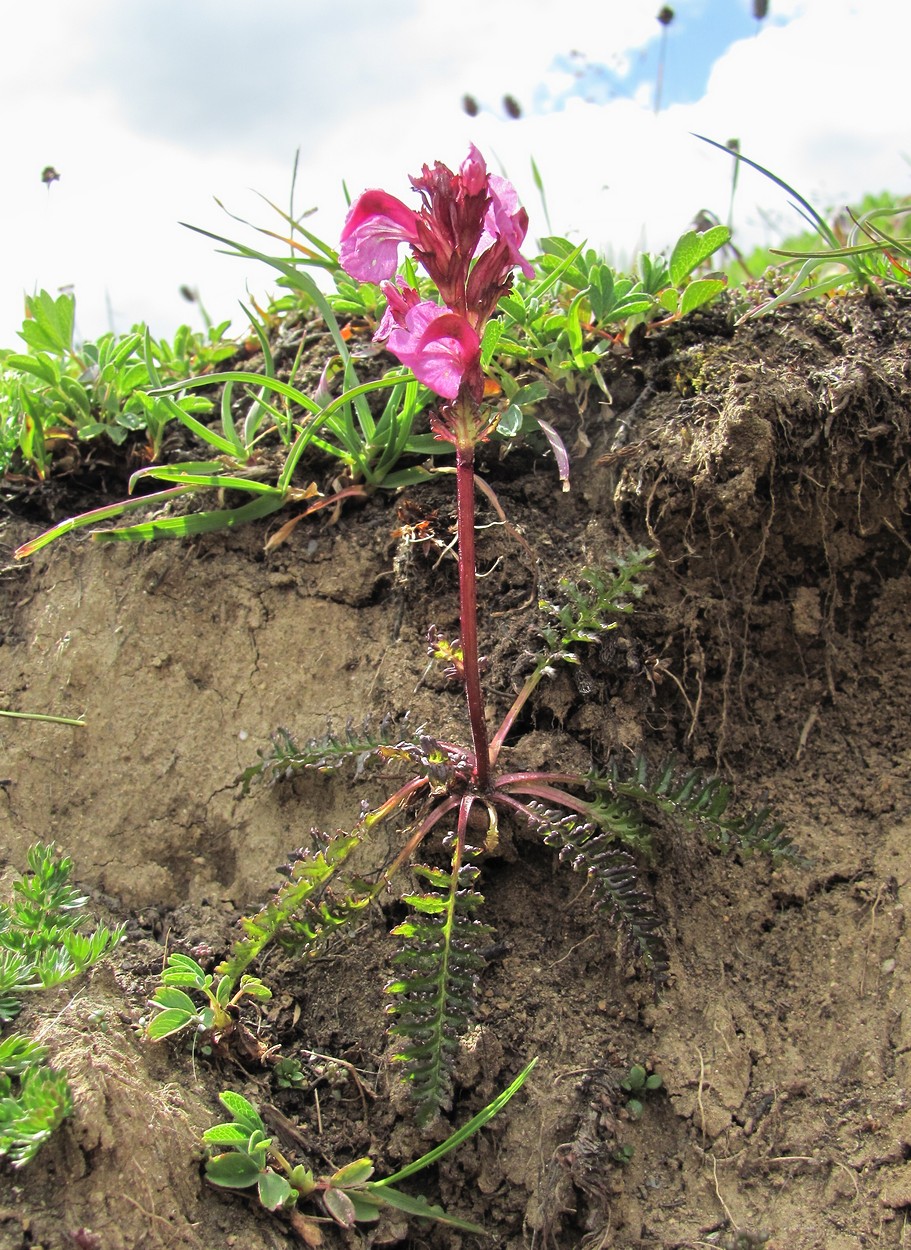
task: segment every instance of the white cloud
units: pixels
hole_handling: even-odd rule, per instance
[[[562,0],[557,18],[552,0],[463,0],[456,11],[433,0],[391,0],[381,8],[355,0],[342,7],[325,0],[197,0],[192,6],[175,0],[84,0],[77,10],[66,0],[49,0],[42,6],[18,6],[6,42],[24,51],[10,60],[0,99],[12,123],[5,134],[5,193],[0,206],[0,345],[15,344],[23,290],[76,284],[80,330],[91,337],[109,327],[108,302],[118,331],[143,318],[160,334],[195,316],[176,294],[180,283],[198,286],[213,316],[237,316],[246,279],[259,297],[275,287],[269,271],[214,255],[214,245],[177,225],[181,219],[227,235],[243,233],[214,206],[213,195],[256,223],[271,224],[269,211],[247,188],[287,204],[294,147],[303,145],[296,206],[320,206],[309,226],[332,241],[344,216],[342,178],[353,194],[371,184],[408,196],[407,174],[437,158],[456,167],[472,140],[515,181],[539,234],[546,228],[529,165],[534,156],[544,180],[554,230],[588,240],[622,262],[641,246],[655,251],[673,241],[702,207],[726,214],[732,162],[689,134],[740,139],[743,152],[787,180],[820,207],[837,206],[870,190],[907,188],[909,141],[904,87],[911,8],[883,0],[771,0],[772,13],[787,24],[767,23],[716,61],[702,101],[651,114],[651,94],[596,105],[573,99],[559,113],[528,112],[536,93],[557,99],[569,80],[553,59],[580,39],[588,62],[625,65],[655,33],[655,0]],[[747,245],[764,235],[763,215],[775,211],[792,228],[786,195],[759,176],[743,170],[735,218]],[[507,91],[525,106],[521,121],[506,121],[499,102]],[[472,120],[458,106],[467,91],[488,107]],[[49,191],[40,184],[41,168],[53,162],[62,177]]]

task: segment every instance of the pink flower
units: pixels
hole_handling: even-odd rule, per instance
[[[414,212],[401,201],[381,190],[367,190],[354,204],[343,227],[339,263],[353,278],[388,284],[396,273],[399,245],[408,244],[435,284],[445,311],[466,321],[476,338],[495,311],[499,299],[510,290],[514,267],[519,266],[527,277],[533,277],[534,270],[519,252],[528,228],[528,214],[520,207],[515,189],[505,178],[490,175],[481,153],[472,145],[457,174],[438,161],[410,180],[422,203]],[[405,327],[406,313],[418,303],[418,294],[400,283],[386,291],[390,303],[379,332],[380,338],[388,338],[393,351]],[[451,350],[468,351],[470,346],[461,332],[447,336]],[[438,357],[444,352],[441,339],[432,346],[432,354]],[[450,390],[453,378],[438,371],[437,375]],[[480,367],[470,389],[473,394],[480,384]]]
[[[384,287],[389,303],[376,338],[385,338],[390,351],[413,372],[418,380],[445,399],[454,400],[465,382],[479,397],[483,392],[483,381],[480,371],[480,338],[465,318],[431,301],[418,301],[416,292],[400,282],[398,289],[387,283]]]
[[[397,277],[394,283],[385,280],[380,286],[387,300],[387,307],[374,337],[374,342],[385,341],[396,328],[405,326],[406,313],[421,301],[418,291],[408,286],[403,277]]]
[[[416,214],[401,201],[381,190],[367,190],[355,202],[348,214],[342,232],[339,259],[342,268],[351,276],[361,281],[377,283],[393,278],[398,264],[398,249],[401,243],[417,244]]]
[[[498,241],[506,242],[511,265],[520,267],[527,278],[535,276],[532,266],[521,254],[519,250],[527,232],[528,224],[528,213],[519,206],[517,192],[507,179],[493,175],[489,179],[490,203],[485,217],[484,232],[478,246],[479,254]]]

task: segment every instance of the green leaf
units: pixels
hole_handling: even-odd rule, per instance
[[[146,1035],[153,1042],[175,1034],[195,1021],[195,1014],[189,1015],[184,1011],[176,1009],[169,1009],[161,1012],[149,1021],[146,1027]]]
[[[225,509],[157,520],[126,527],[93,531],[91,536],[97,541],[150,541],[165,538],[181,538],[238,527],[253,520],[267,516],[285,506],[287,499],[281,492],[271,495],[262,496],[245,505],[230,509]],[[195,488],[177,487],[175,493]]]
[[[215,1156],[206,1163],[205,1168],[206,1177],[215,1185],[226,1188],[246,1188],[256,1184],[262,1174],[262,1170],[256,1161],[247,1154],[234,1151]]]
[[[23,323],[20,335],[31,348],[38,350],[46,350],[58,355],[68,355],[72,348],[75,311],[75,298],[65,293],[56,299],[43,289],[37,296],[26,298],[26,306],[29,316]]]
[[[169,501],[195,488],[188,487],[177,487],[150,495],[121,501],[67,519],[35,538],[17,548],[14,553],[14,558],[22,559],[32,555],[56,539],[75,529],[118,516],[126,511],[144,507],[150,507],[162,502]]]
[[[383,1200],[363,1190],[358,1190],[347,1193],[354,1209],[356,1223],[369,1223],[376,1222],[380,1216],[380,1210],[385,1204]]]
[[[228,1089],[219,1095],[219,1100],[239,1124],[243,1125],[250,1132],[256,1131],[265,1132],[265,1127],[261,1118],[253,1105],[241,1095]]]
[[[634,1092],[642,1089],[646,1082],[646,1069],[640,1065],[634,1065],[630,1070],[628,1076],[622,1083],[624,1089]]]
[[[376,1190],[373,1183],[368,1186],[369,1192],[377,1192],[388,1205],[409,1215],[442,1223],[477,1235],[486,1235],[486,1231],[483,1227],[450,1215],[441,1208],[430,1204],[424,1196],[412,1197],[384,1183],[381,1190]]]
[[[254,998],[265,1001],[272,998],[272,991],[258,978],[244,974],[241,978],[239,992]]]
[[[0,1041],[0,1071],[10,1075],[20,1075],[29,1067],[43,1060],[47,1054],[47,1048],[36,1043],[30,1039],[18,1034],[11,1034]]]
[[[179,1010],[190,1016],[195,1016],[198,1009],[196,1004],[185,992],[173,986],[166,985],[157,988],[152,997],[152,1002],[157,1006],[167,1009]]]
[[[481,1128],[501,1110],[521,1088],[537,1064],[537,1058],[533,1058],[526,1066],[504,1090],[463,1126],[454,1132],[441,1144],[388,1177],[375,1182],[368,1182],[368,1189],[372,1192],[385,1193],[387,1188],[431,1165],[459,1146]]]
[[[202,1139],[206,1144],[219,1145],[231,1144],[241,1146],[247,1143],[250,1135],[243,1127],[235,1122],[230,1123],[223,1123],[213,1126],[203,1133]]]
[[[301,1164],[297,1164],[291,1171],[289,1175],[289,1183],[304,1197],[308,1196],[312,1192],[315,1187],[312,1171]]]
[[[267,1210],[275,1211],[285,1206],[292,1197],[296,1200],[297,1195],[286,1178],[277,1173],[270,1170],[260,1174],[258,1182],[258,1194],[261,1205]]]
[[[520,433],[524,419],[522,411],[517,403],[511,403],[500,416],[497,426],[497,434],[507,438],[515,437]]]
[[[701,233],[690,231],[681,236],[674,248],[669,263],[670,278],[674,286],[680,287],[691,272],[723,245],[729,241],[732,233],[727,226],[717,225]]]
[[[706,278],[696,280],[687,285],[683,291],[680,303],[680,313],[681,317],[685,316],[714,299],[727,287],[727,278]]]
[[[330,1184],[337,1187],[346,1188],[364,1184],[372,1176],[375,1169],[372,1161],[368,1156],[347,1164],[337,1171],[330,1179]]]
[[[327,1211],[337,1223],[346,1228],[352,1228],[356,1221],[356,1210],[350,1197],[341,1189],[329,1188],[322,1193],[322,1201]]]
[[[481,367],[486,370],[496,350],[504,328],[501,320],[493,319],[488,322],[485,328],[481,345]]]

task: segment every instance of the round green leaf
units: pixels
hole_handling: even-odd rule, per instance
[[[259,1199],[263,1207],[270,1211],[275,1211],[286,1205],[292,1194],[296,1195],[285,1177],[271,1171],[259,1174],[258,1189]]]
[[[257,1183],[262,1171],[255,1161],[245,1153],[231,1152],[215,1156],[208,1161],[205,1168],[206,1176],[213,1184],[227,1188],[245,1188]]]

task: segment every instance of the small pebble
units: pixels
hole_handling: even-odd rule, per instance
[[[896,960],[893,958],[888,958],[881,963],[881,971],[885,974],[889,974],[895,971],[896,965]]]

